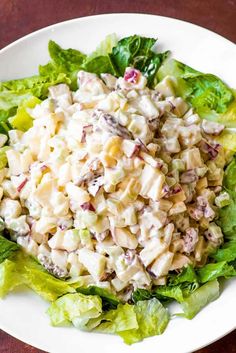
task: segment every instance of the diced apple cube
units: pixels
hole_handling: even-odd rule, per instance
[[[146,267],[151,263],[161,254],[167,249],[167,245],[158,238],[151,238],[146,244],[144,248],[140,253],[140,256],[141,260]]]
[[[159,256],[152,265],[151,267],[151,271],[156,277],[160,277],[168,274],[168,272],[171,266],[174,255],[172,252],[167,251]]]
[[[94,252],[86,248],[85,248],[78,250],[79,257],[79,261],[80,261],[96,281],[99,281],[104,273],[106,264],[106,257],[97,253]]]

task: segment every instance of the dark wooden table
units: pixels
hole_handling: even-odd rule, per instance
[[[192,22],[212,30],[224,36],[234,42],[236,42],[236,0],[83,0],[0,0],[0,49],[11,42],[31,32],[51,24],[73,18],[103,13],[124,12],[136,12],[149,13],[172,17]],[[0,353],[41,353],[38,349],[33,348],[13,338],[0,330]],[[236,330],[217,342],[203,349],[198,351],[198,353],[236,353]]]

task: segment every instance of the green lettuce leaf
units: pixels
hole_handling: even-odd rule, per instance
[[[49,54],[52,60],[52,61],[47,64],[43,66],[39,66],[39,72],[42,77],[56,77],[60,75],[64,74],[65,80],[64,82],[70,84],[72,90],[77,89],[77,73],[81,68],[84,61],[86,57],[86,55],[77,50],[69,48],[70,49],[65,49],[61,48],[58,44],[51,40],[50,39],[48,46]]]
[[[184,316],[189,319],[191,319],[204,307],[209,303],[213,301],[219,297],[219,285],[217,280],[215,280],[205,284],[199,288],[195,291],[182,302],[181,305],[184,312]]]
[[[236,160],[235,157],[227,167],[225,171],[224,177],[223,184],[230,196],[230,201],[229,205],[220,209],[219,216],[218,224],[220,225],[225,236],[225,238],[232,239],[230,240],[236,239]]]
[[[24,283],[24,281],[22,277],[19,273],[15,263],[13,261],[6,259],[5,261],[0,264],[0,298],[4,297],[11,291],[16,287]]]
[[[134,292],[132,296],[134,303],[136,303],[141,300],[147,300],[153,297],[159,299],[162,303],[166,304],[170,301],[175,300],[180,303],[184,300],[184,298],[188,296],[193,292],[199,287],[199,279],[196,272],[192,266],[187,266],[189,267],[184,268],[181,273],[177,274],[170,274],[168,277],[167,285],[160,286],[156,286],[153,290],[137,289]]]
[[[235,260],[236,258],[236,239],[233,239],[233,240],[226,242],[221,248],[217,249],[217,251],[210,256],[219,262],[223,261],[230,262]]]
[[[135,312],[135,308],[133,305],[127,304],[119,304],[117,309],[111,310],[107,312],[104,312],[101,316],[96,319],[90,320],[87,326],[87,330],[93,328],[96,332],[109,333],[118,334],[121,332],[128,330],[136,329],[138,328],[138,324]]]
[[[110,56],[109,54],[105,56],[100,56],[87,60],[83,65],[83,70],[94,73],[98,75],[99,75],[102,73],[108,73],[117,76],[118,74],[115,67],[114,66]]]
[[[188,265],[190,266],[185,267],[179,274],[175,275],[169,275],[168,278],[168,283],[171,285],[176,285],[188,283],[193,283],[198,281],[198,279],[195,271],[192,266]]]
[[[60,68],[60,72],[66,72],[64,73],[72,72],[78,69],[81,65],[86,57],[86,55],[77,50],[69,48],[70,49],[62,49],[58,44],[51,40],[50,39],[48,46],[49,53],[54,65],[55,65]]]
[[[116,308],[120,301],[116,296],[106,289],[91,285],[91,286],[86,287],[82,287],[76,288],[77,292],[87,295],[96,295],[100,297],[101,297],[103,310],[107,310]]]
[[[125,343],[130,344],[140,341],[147,337],[150,337],[156,335],[162,334],[166,328],[170,319],[168,311],[162,305],[156,298],[151,299],[143,301],[139,301],[134,307],[135,314],[137,319],[138,327],[130,330],[126,330],[118,333],[123,339]]]
[[[38,295],[42,296],[45,300],[52,301],[56,300],[60,296],[64,294],[69,293],[75,292],[75,289],[69,284],[65,281],[58,279],[54,277],[50,274],[33,258],[29,255],[25,254],[23,250],[19,249],[12,256],[13,249],[8,251],[10,257],[4,261],[0,265],[0,297],[4,296],[18,285],[25,285],[35,291]],[[17,245],[11,242],[12,246]],[[7,254],[7,250],[4,256],[4,258]]]
[[[214,75],[210,74],[205,74],[195,70],[192,68],[178,61],[171,59],[172,60],[165,61],[158,73],[158,77],[160,80],[167,76],[167,75],[174,76],[176,80],[176,93],[181,96],[188,101],[189,101],[196,111],[201,117],[218,120],[219,114],[225,113],[234,99],[233,91],[220,79]]]
[[[220,262],[207,264],[201,268],[197,269],[198,277],[201,283],[205,283],[217,279],[218,277],[222,277],[229,278],[235,276],[236,276],[236,271],[232,265],[229,265],[226,261],[222,261]]]
[[[63,73],[52,72],[49,76],[43,76],[39,75],[21,79],[6,81],[1,83],[2,87],[6,90],[10,91],[9,93],[14,95],[25,96],[24,99],[32,95],[38,98],[43,99],[47,98],[48,90],[49,87],[60,83],[71,83],[70,79]],[[23,100],[22,98],[17,105]]]
[[[131,66],[136,68],[140,70],[147,78],[148,82],[148,86],[153,87],[156,82],[156,75],[158,70],[163,62],[168,56],[168,52],[164,53],[158,53],[154,52],[153,47],[157,40],[153,38],[146,38],[135,35],[133,36],[127,37],[120,40],[117,45],[113,48],[111,56],[113,62],[117,72],[118,72],[119,76],[123,76],[125,71],[126,67]]]
[[[224,174],[224,181],[223,179],[224,187],[227,189],[231,191],[236,192],[236,159],[235,157],[227,167]]]
[[[100,56],[105,56],[111,53],[113,48],[114,47],[116,46],[118,42],[118,38],[116,34],[114,33],[107,35],[103,41],[99,44],[95,51],[88,55],[86,60],[90,60]]]
[[[156,298],[160,300],[160,302],[164,303],[168,303],[169,301],[174,299],[179,302],[183,301],[183,291],[181,287],[181,285],[174,286],[170,286],[166,285],[167,286],[159,286],[154,289],[151,291],[143,289],[136,289],[132,295],[132,298],[135,304],[136,302],[143,300],[148,300],[152,298]]]
[[[27,131],[33,124],[33,119],[28,112],[28,108],[33,109],[37,104],[41,103],[41,100],[36,97],[33,96],[29,98],[20,103],[17,109],[16,115],[8,119],[12,127],[19,130],[23,131]]]
[[[19,245],[8,240],[4,237],[1,234],[0,236],[0,264],[6,259],[10,257],[11,255],[15,253],[15,251],[19,250]]]
[[[10,130],[10,126],[8,124],[8,118],[12,116],[16,113],[17,107],[22,101],[31,97],[31,93],[26,93],[20,94],[4,89],[3,88],[1,82],[0,85],[0,133],[4,133],[5,134]]]
[[[6,167],[8,163],[7,157],[6,155],[6,151],[11,147],[7,146],[3,146],[5,147],[1,147],[0,150],[0,170]]]
[[[89,320],[93,318],[96,318],[101,315],[102,311],[102,302],[100,297],[96,296],[84,295],[80,293],[74,293],[72,294],[67,294],[59,298],[51,304],[47,312],[50,318],[51,324],[54,326],[67,326],[71,324],[71,323],[78,328],[83,329]]]
[[[235,239],[236,237],[236,195],[235,193],[228,190],[227,191],[231,197],[230,204],[227,206],[220,209],[218,223],[222,230],[226,239]]]

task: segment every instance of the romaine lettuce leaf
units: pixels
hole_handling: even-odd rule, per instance
[[[12,116],[16,113],[17,107],[23,100],[27,99],[32,96],[31,95],[30,93],[26,93],[20,94],[7,90],[2,88],[2,84],[0,82],[0,133],[2,133],[6,134],[9,129],[10,131],[10,127],[8,124],[8,118]]]
[[[15,262],[7,259],[5,261],[0,264],[0,298],[4,297],[11,291],[16,287],[24,283],[24,281],[16,266]]]
[[[123,77],[126,67],[131,66],[136,68],[140,70],[147,78],[148,82],[148,86],[153,87],[156,82],[156,74],[162,63],[168,56],[168,52],[162,53],[158,53],[154,52],[153,47],[157,40],[153,38],[146,38],[136,35],[127,37],[120,40],[117,45],[113,48],[111,56],[112,61],[119,75]]]
[[[22,102],[21,102],[17,109],[17,111],[15,116],[9,118],[9,121],[12,127],[19,130],[23,131],[27,131],[33,124],[33,119],[30,115],[27,110],[29,108],[34,108],[37,104],[41,103],[41,100],[36,97],[33,96],[27,99]]]
[[[198,279],[195,271],[191,265],[190,265],[186,267],[178,274],[168,276],[168,283],[171,285],[175,285],[189,283],[198,282]]]
[[[236,239],[233,239],[233,240],[226,242],[221,248],[217,249],[217,251],[210,256],[219,262],[222,261],[231,262],[235,260],[236,258]]]
[[[223,182],[224,186],[226,189],[231,191],[232,192],[236,192],[236,158],[233,158],[232,160],[225,170],[224,174],[224,178]]]
[[[20,246],[15,243],[11,242],[1,235],[0,236],[0,264],[6,259],[8,258],[15,253],[15,251],[19,250]]]
[[[143,301],[139,301],[134,307],[135,312],[138,325],[138,328],[123,331],[118,333],[123,339],[125,343],[130,344],[143,340],[144,338],[149,337],[156,335],[162,334],[165,330],[168,324],[170,317],[167,309],[163,307],[163,306],[158,299],[154,298],[152,299]]]
[[[102,300],[102,304],[103,310],[107,310],[116,308],[120,301],[116,296],[106,289],[91,285],[91,286],[86,287],[82,287],[76,288],[77,292],[87,295],[98,295]]]
[[[222,261],[220,262],[207,264],[201,268],[200,267],[197,271],[198,277],[201,283],[204,283],[215,280],[219,277],[229,278],[235,276],[236,276],[236,271],[232,265],[229,265],[226,261]]]
[[[105,56],[111,53],[113,48],[114,47],[116,46],[118,42],[118,38],[116,34],[114,33],[107,35],[103,41],[99,44],[95,51],[94,51],[90,54],[87,56],[87,60],[90,60],[100,56]]]
[[[223,232],[226,238],[233,240],[231,239],[236,239],[236,160],[235,157],[227,167],[225,171],[224,177],[223,184],[230,196],[230,201],[229,205],[220,209],[218,223],[222,229]]]
[[[60,296],[67,293],[72,293],[76,290],[69,284],[65,281],[58,279],[54,277],[50,274],[33,258],[29,255],[24,253],[23,249],[18,249],[12,256],[12,252],[9,251],[9,258],[4,261],[0,264],[0,297],[4,296],[18,285],[22,284],[27,286],[33,290],[42,297],[46,300],[51,301],[56,300]],[[10,242],[13,248],[14,243]]]
[[[8,146],[4,146],[0,148],[0,170],[7,166],[8,161],[7,159],[6,152],[10,147]]]
[[[132,293],[132,298],[135,304],[136,302],[143,300],[148,300],[152,298],[156,298],[160,300],[160,302],[164,303],[168,303],[169,301],[174,299],[179,302],[183,301],[183,292],[181,288],[181,285],[174,286],[170,286],[166,285],[167,286],[158,286],[154,289],[151,291],[139,288],[135,290],[133,294]]]
[[[219,297],[219,284],[217,280],[215,280],[205,284],[199,288],[195,291],[182,302],[181,305],[184,312],[184,316],[189,319],[191,319],[204,307],[209,303],[213,301]]]
[[[162,79],[168,75],[176,77],[176,92],[185,99],[189,101],[196,111],[201,117],[212,119],[213,114],[213,119],[218,120],[219,114],[225,113],[234,100],[234,96],[232,90],[220,79],[214,75],[210,74],[205,74],[195,70],[192,68],[178,61],[171,59],[172,60],[165,61],[158,73],[158,78]]]
[[[38,98],[42,99],[47,98],[48,90],[49,87],[60,83],[71,83],[70,79],[63,73],[53,72],[47,76],[34,76],[26,78],[14,80],[6,81],[1,83],[2,87],[10,91],[14,94],[25,95],[25,94],[32,95]]]
[[[39,72],[42,77],[52,77],[52,76],[56,77],[63,74],[65,78],[64,82],[70,84],[72,90],[77,89],[77,73],[80,69],[86,57],[86,55],[77,50],[69,48],[70,49],[65,49],[61,48],[58,44],[51,40],[50,39],[48,46],[49,54],[52,60],[52,61],[45,65],[39,67]]]
[[[66,326],[72,324],[78,328],[84,329],[89,319],[96,318],[101,315],[102,311],[102,302],[100,297],[96,296],[84,295],[80,293],[75,293],[71,294],[67,294],[59,298],[51,304],[47,312],[50,317],[51,323],[54,326]]]
[[[127,330],[138,329],[138,324],[135,312],[135,306],[125,303],[127,304],[119,304],[117,309],[111,310],[107,312],[104,312],[101,316],[94,320],[90,320],[87,326],[87,329],[95,328],[93,329],[98,332],[119,334],[119,333]]]

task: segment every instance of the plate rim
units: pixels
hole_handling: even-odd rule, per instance
[[[61,21],[54,24],[49,25],[45,27],[40,28],[25,35],[8,44],[2,48],[0,50],[0,55],[9,49],[13,46],[19,43],[24,40],[34,36],[45,31],[50,30],[50,29],[59,27],[61,25],[75,22],[79,20],[81,21],[85,21],[90,19],[94,19],[103,17],[130,16],[141,16],[154,17],[163,18],[167,20],[171,20],[171,21],[180,23],[189,24],[202,30],[203,29],[213,34],[221,39],[222,39],[235,46],[235,43],[222,35],[207,28],[191,22],[179,19],[173,17],[158,15],[143,12],[139,13],[135,12],[128,13],[126,12],[122,13],[119,12],[115,13],[109,13],[92,15],[72,18],[72,19]]]
[[[41,28],[27,34],[10,43],[1,49],[0,50],[0,56],[8,50],[18,44],[26,40],[44,32],[50,31],[52,29],[62,26],[66,24],[74,23],[78,21],[82,22],[87,21],[91,19],[96,20],[96,18],[107,17],[115,17],[122,16],[126,17],[133,16],[143,16],[157,18],[165,19],[165,20],[177,23],[181,23],[193,26],[197,29],[206,31],[231,45],[235,46],[235,43],[218,33],[204,27],[188,21],[177,19],[173,17],[164,16],[147,13],[137,13],[133,12],[129,13],[125,12],[123,13],[109,13],[78,17],[63,21],[52,24]],[[0,322],[0,329],[1,329],[15,338],[32,346],[30,339],[22,341],[20,334],[15,334],[13,329],[6,327]],[[235,327],[228,330],[217,337],[210,340],[205,344],[195,347],[195,350],[200,349],[209,345],[221,339],[221,338],[234,331],[236,327],[236,324]],[[46,347],[42,348],[42,345],[34,344],[33,347],[40,349],[45,349]],[[188,353],[193,351],[186,351],[182,353]]]

